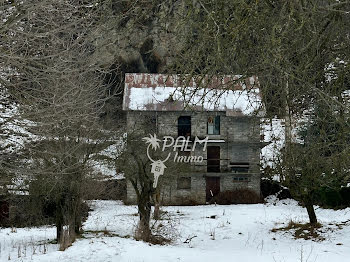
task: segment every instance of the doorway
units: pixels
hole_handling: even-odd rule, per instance
[[[208,146],[207,149],[207,172],[220,172],[220,146]]]
[[[206,202],[210,202],[214,197],[220,193],[220,177],[206,177]]]

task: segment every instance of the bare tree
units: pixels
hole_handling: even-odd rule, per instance
[[[120,166],[126,177],[131,183],[136,193],[139,218],[139,223],[137,228],[135,237],[144,241],[150,241],[151,237],[150,222],[151,216],[152,196],[156,190],[153,187],[153,178],[149,168],[151,163],[146,154],[141,154],[142,151],[146,152],[146,148],[141,140],[141,136],[133,136],[132,134],[128,134],[127,145],[125,149],[118,159],[117,165]]]
[[[308,141],[308,146],[292,145],[292,121],[305,116],[308,112],[315,116],[316,105],[325,103],[329,109],[328,116],[336,118],[340,126],[338,132],[345,138],[348,131],[348,106],[342,97],[349,88],[350,59],[349,61],[350,40],[348,32],[350,25],[350,6],[348,2],[328,1],[244,1],[232,2],[226,0],[210,1],[183,1],[185,7],[183,15],[178,18],[178,27],[182,29],[177,31],[179,39],[186,39],[184,47],[175,59],[174,70],[185,73],[206,75],[225,74],[241,74],[245,76],[254,75],[258,76],[268,117],[277,116],[286,120],[286,137],[285,152],[282,165],[284,169],[278,174],[283,175],[282,171],[292,168],[294,172],[286,172],[294,177],[299,174],[314,188],[322,186],[323,173],[330,168],[335,168],[330,161],[325,161],[324,156],[316,157],[322,148],[330,147],[327,136],[321,140]],[[311,223],[315,223],[312,198],[305,199]],[[343,164],[347,163],[343,157],[348,151],[336,143],[341,152]],[[314,163],[308,168],[304,167],[312,155]],[[345,179],[348,175],[338,169],[337,174]],[[323,127],[319,127],[319,133],[325,132]],[[349,149],[349,142],[343,144]],[[302,182],[301,178],[293,181]],[[342,111],[343,116],[337,114]],[[298,157],[298,164],[294,163]],[[333,80],[329,82],[330,75]],[[318,168],[322,166],[324,171]],[[299,148],[296,152],[295,147]]]
[[[289,149],[282,152],[281,156],[282,160],[278,166],[277,171],[282,177],[282,183],[289,188],[294,198],[300,201],[306,208],[308,213],[310,224],[317,224],[317,217],[314,208],[314,204],[319,202],[317,199],[322,188],[337,190],[347,185],[350,176],[349,167],[350,163],[349,159],[350,147],[350,135],[349,113],[344,114],[341,106],[327,105],[316,100],[305,119],[304,123],[301,123],[298,129],[298,136],[302,143],[291,143]]]
[[[148,112],[144,112],[140,117],[135,125],[129,127],[124,146],[117,158],[117,166],[123,173],[132,186],[135,192],[139,216],[139,221],[135,237],[144,241],[158,241],[155,239],[163,236],[154,236],[150,227],[151,215],[151,208],[154,204],[154,219],[160,219],[160,211],[161,201],[160,196],[164,186],[173,182],[179,172],[185,172],[189,167],[184,164],[167,161],[166,164],[167,166],[165,174],[157,179],[151,171],[151,164],[154,164],[154,161],[160,159],[164,160],[169,159],[170,154],[169,149],[163,151],[159,148],[163,137],[157,137],[156,132],[156,122],[152,120],[154,116]]]
[[[55,204],[57,235],[57,240],[68,239],[68,242],[63,244],[63,248],[71,242],[80,229],[82,221],[81,207],[83,198],[82,183],[90,168],[90,159],[104,147],[109,145],[108,138],[111,134],[102,129],[100,116],[104,111],[104,104],[111,94],[105,93],[110,83],[106,83],[106,76],[109,72],[110,65],[103,64],[93,56],[96,48],[94,42],[98,36],[99,26],[103,26],[103,6],[97,1],[84,2],[68,1],[37,1],[33,0],[18,3],[6,2],[2,11],[6,19],[2,21],[2,36],[0,62],[0,67],[11,72],[1,79],[1,83],[18,103],[21,118],[33,124],[28,127],[35,138],[33,142],[26,144],[24,158],[27,163],[27,172],[31,196],[43,197]],[[25,172],[19,167],[18,173]]]

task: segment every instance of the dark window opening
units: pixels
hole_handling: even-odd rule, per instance
[[[207,127],[207,133],[210,135],[219,135],[220,133],[220,116],[216,116],[214,117],[210,116],[209,118],[208,116]]]
[[[191,135],[191,116],[180,116],[178,119],[178,136],[190,137]]]
[[[248,173],[249,171],[249,163],[245,162],[230,162],[230,167],[232,172],[237,173]]]
[[[177,189],[191,189],[191,177],[180,177],[179,179],[178,177],[177,184]]]
[[[249,182],[250,180],[250,178],[248,177],[234,177],[233,180],[233,182]]]
[[[207,149],[207,172],[220,172],[220,147],[218,146],[208,146]]]

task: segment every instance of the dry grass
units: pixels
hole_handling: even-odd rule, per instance
[[[286,227],[274,228],[270,231],[273,232],[291,232],[293,235],[295,239],[301,239],[317,241],[322,241],[326,239],[320,234],[325,232],[322,231],[322,224],[318,223],[314,225],[309,223],[301,223],[295,222],[292,220],[290,220]]]
[[[150,243],[160,245],[164,245],[169,244],[175,241],[178,237],[179,233],[177,230],[177,225],[178,221],[174,219],[171,219],[169,215],[167,213],[163,213],[161,218],[163,219],[161,220],[156,220],[151,227],[152,235],[150,241]]]
[[[95,235],[95,236],[112,237],[128,238],[132,238],[131,237],[130,235],[122,236],[116,233],[111,232],[109,231],[105,228],[104,230],[87,230],[83,232],[83,234],[78,237],[81,238],[89,238],[88,235],[91,234]]]

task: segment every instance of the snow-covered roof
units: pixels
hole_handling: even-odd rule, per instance
[[[183,75],[149,74],[141,73],[125,74],[125,83],[123,105],[123,110],[146,111],[181,111],[185,110],[206,111],[225,111],[230,115],[252,115],[256,113],[262,115],[262,104],[259,89],[259,85],[257,77],[244,78],[241,76],[223,76],[200,78]]]

